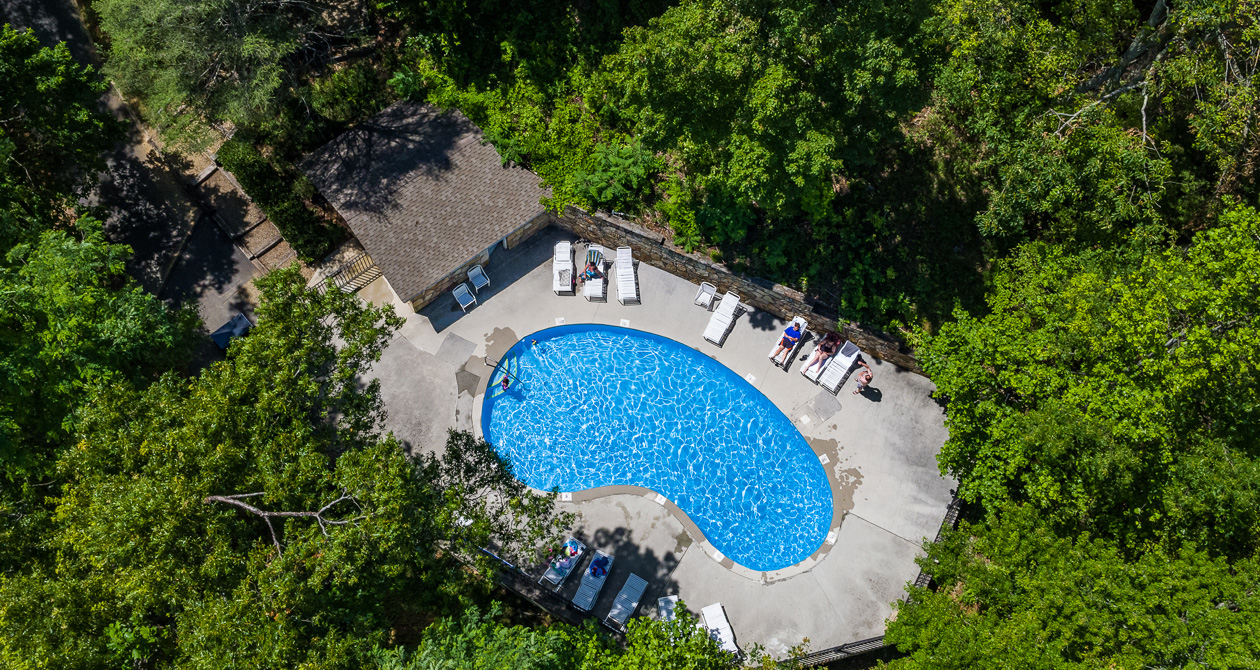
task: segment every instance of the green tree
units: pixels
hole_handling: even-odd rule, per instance
[[[975,525],[964,522],[939,543],[930,545],[920,564],[933,575],[937,589],[911,588],[911,596],[888,626],[886,640],[910,655],[889,665],[906,670],[936,670],[984,667],[1039,668],[1249,668],[1260,653],[1260,565],[1254,557],[1231,563],[1188,545],[1176,550],[1155,550],[1133,562],[1113,543],[1086,534],[1061,536],[1046,526],[1037,507],[1026,505],[1006,507]]]
[[[366,32],[362,9],[356,2],[246,2],[242,0],[97,0],[92,4],[100,18],[100,27],[109,39],[109,57],[104,70],[127,94],[141,99],[144,111],[168,137],[196,146],[207,139],[205,122],[253,126],[274,115],[309,65],[320,63],[333,49],[356,43]]]
[[[630,620],[624,648],[597,629],[593,622],[581,627],[558,624],[538,629],[506,625],[496,620],[499,611],[493,608],[485,614],[473,607],[460,618],[442,619],[426,630],[424,640],[414,652],[401,648],[376,650],[376,662],[380,670],[418,670],[432,668],[495,670],[722,670],[741,666],[735,656],[721,650],[690,614],[684,613],[669,622],[641,616]],[[766,668],[781,667],[766,659]]]
[[[178,667],[353,667],[372,644],[386,642],[389,628],[459,606],[460,599],[489,592],[490,561],[476,551],[492,537],[507,547],[531,548],[551,539],[563,518],[552,516],[553,501],[522,486],[485,443],[454,433],[444,456],[408,460],[393,436],[381,434],[382,409],[376,381],[362,385],[358,375],[377,359],[400,319],[340,291],[312,292],[294,266],[261,278],[257,328],[231,345],[227,357],[188,381],[170,373],[143,390],[127,383],[98,384],[76,415],[77,444],[57,463],[60,488],[46,542],[54,557],[0,576],[0,665],[7,667],[93,667],[120,658]]]
[[[1130,261],[1117,252],[1070,257],[1059,248],[1036,244],[1025,247],[999,278],[988,300],[992,314],[979,318],[962,312],[933,339],[920,357],[941,398],[948,399],[947,419],[950,435],[939,458],[942,468],[959,478],[962,498],[994,506],[1006,500],[1027,501],[1056,522],[1116,539],[1132,551],[1152,543],[1170,547],[1192,540],[1205,549],[1233,556],[1250,555],[1260,543],[1260,455],[1254,435],[1260,434],[1260,406],[1257,402],[1260,333],[1260,212],[1240,205],[1224,214],[1220,228],[1200,233],[1188,249],[1175,248]]]
[[[0,28],[0,248],[6,251],[16,243],[34,241],[39,232],[56,223],[71,223],[66,215],[71,199],[94,171],[104,165],[100,154],[121,139],[121,125],[100,107],[100,99],[108,85],[89,67],[77,66],[64,44],[42,49],[32,31],[14,32],[7,24]]]

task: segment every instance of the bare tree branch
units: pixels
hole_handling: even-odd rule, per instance
[[[343,491],[343,495],[324,506],[317,511],[266,511],[243,501],[243,499],[264,495],[266,492],[260,492],[219,496],[208,496],[202,501],[207,504],[216,502],[228,504],[240,508],[264,519],[269,529],[273,543],[279,553],[281,546],[271,521],[271,517],[292,518],[315,518],[323,534],[328,537],[327,527],[351,524],[367,518],[366,513],[349,519],[337,520],[329,519],[324,516],[328,511],[339,503],[349,500],[362,512],[362,508],[354,498]]]

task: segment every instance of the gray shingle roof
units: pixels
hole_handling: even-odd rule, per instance
[[[401,298],[408,300],[545,210],[538,200],[550,192],[540,187],[540,177],[514,164],[503,165],[495,148],[483,142],[481,131],[459,111],[443,112],[429,105],[402,101],[372,117],[310,154],[300,167],[346,221]]]

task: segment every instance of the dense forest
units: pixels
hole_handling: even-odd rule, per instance
[[[493,566],[475,550],[491,538],[522,557],[564,527],[548,497],[529,493],[484,442],[453,432],[442,457],[407,458],[384,428],[379,388],[356,383],[399,325],[398,318],[338,292],[309,292],[295,269],[260,280],[259,327],[208,368],[193,368],[197,317],[142,292],[122,269],[129,250],[105,239],[99,214],[80,200],[122,129],[96,102],[112,80],[172,147],[202,148],[230,126],[237,160],[250,161],[312,257],[331,239],[303,209],[321,206],[293,161],[392,102],[406,97],[464,111],[504,156],[537,172],[553,190],[545,205],[619,210],[732,269],[794,286],[841,319],[888,331],[913,347],[945,408],[949,437],[938,459],[966,505],[959,527],[925,548],[929,587],[914,588],[886,629],[899,668],[1250,668],[1260,659],[1260,277],[1259,6],[1251,0],[1002,0],[783,0],[372,0],[94,0],[105,66],[99,73],[7,27],[0,38],[0,471],[0,666],[15,667],[722,668],[732,663],[691,622],[636,619],[624,645],[591,629],[547,622],[494,591]]]

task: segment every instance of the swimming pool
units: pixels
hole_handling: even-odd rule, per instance
[[[487,391],[482,413],[482,433],[513,466],[517,477],[534,488],[569,492],[616,484],[649,487],[678,505],[717,549],[741,565],[756,570],[775,570],[800,562],[820,547],[832,524],[833,502],[825,471],[810,447],[786,416],[761,393],[729,369],[690,347],[660,336],[624,328],[595,325],[566,325],[540,331],[522,339],[503,357]],[[506,373],[515,378],[505,392],[496,384]]]

